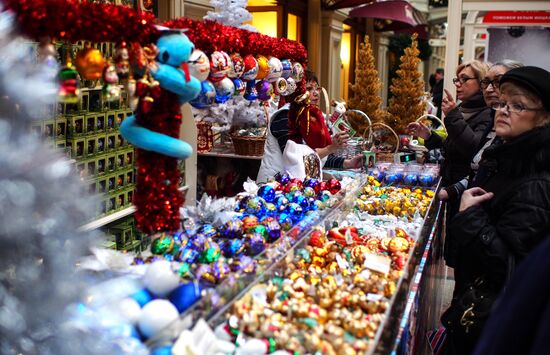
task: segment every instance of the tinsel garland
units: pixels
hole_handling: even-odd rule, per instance
[[[137,166],[138,166],[136,191],[133,202],[137,209],[135,216],[138,228],[145,233],[151,234],[161,231],[175,231],[179,229],[180,217],[179,208],[184,204],[183,195],[178,189],[178,184],[180,173],[177,167],[177,159],[137,148]],[[137,118],[139,125],[156,132],[177,138],[179,135],[182,118],[178,96],[162,88],[160,98],[154,100],[150,113],[144,114],[138,111]]]
[[[159,31],[154,25],[156,21],[155,16],[149,13],[139,12],[130,7],[73,0],[4,0],[6,7],[15,13],[22,32],[29,37],[37,40],[46,36],[60,40],[71,42],[82,40],[94,42],[138,42],[142,44],[153,43],[158,35]]]
[[[15,12],[22,31],[28,36],[37,40],[45,36],[70,42],[81,40],[96,42],[137,42],[143,45],[153,43],[159,35],[156,18],[151,13],[139,12],[129,7],[116,5],[82,2],[75,0],[5,0],[6,7]],[[307,51],[301,43],[283,38],[276,38],[225,25],[210,21],[203,22],[185,18],[166,21],[163,26],[171,28],[187,29],[186,34],[197,48],[209,53],[219,49],[230,53],[237,52],[244,56],[248,54],[270,56],[299,62],[305,66],[307,59]]]

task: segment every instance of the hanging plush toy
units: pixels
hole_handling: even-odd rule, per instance
[[[187,62],[195,47],[181,31],[163,31],[155,46],[156,60],[149,58],[150,50],[146,50],[145,57],[144,78],[151,77],[136,92],[140,99],[136,115],[127,118],[121,126],[121,133],[128,141],[138,147],[137,158],[138,177],[136,193],[133,200],[137,208],[135,217],[140,230],[150,234],[161,231],[178,231],[180,221],[179,210],[183,203],[183,198],[178,189],[179,173],[176,160],[188,158],[192,152],[192,146],[178,139],[182,119],[180,105],[189,101],[199,94],[201,87],[200,81],[189,74]],[[140,104],[142,100],[147,100],[147,105]]]

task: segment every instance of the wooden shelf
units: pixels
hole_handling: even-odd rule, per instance
[[[80,227],[77,231],[88,231],[96,229],[113,222],[117,220],[128,216],[134,213],[136,210],[135,206],[132,206],[106,216],[99,218]],[[182,192],[189,190],[189,185],[185,185],[177,189]]]

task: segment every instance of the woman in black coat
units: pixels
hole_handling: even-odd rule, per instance
[[[495,120],[495,129],[499,144],[494,144],[486,149],[479,164],[479,174],[485,178],[476,182],[480,185],[464,191],[461,199],[459,213],[454,216],[448,229],[451,237],[457,241],[457,265],[455,269],[455,290],[451,305],[443,315],[442,320],[449,333],[444,349],[446,354],[469,354],[473,349],[485,322],[492,303],[504,286],[516,263],[522,260],[550,231],[550,72],[531,66],[511,70],[502,76],[500,83],[500,100],[492,107],[497,110]]]
[[[442,186],[448,186],[457,182],[470,173],[470,162],[484,142],[485,137],[491,128],[492,124],[491,110],[486,104],[481,91],[480,82],[484,77],[489,68],[487,64],[479,61],[472,61],[458,66],[456,71],[457,77],[453,79],[457,91],[457,98],[462,101],[458,106],[446,89],[442,104],[442,110],[445,115],[444,121],[448,134],[446,140],[434,133],[426,126],[421,123],[413,122],[408,125],[409,133],[424,139],[426,148],[430,149],[441,148],[445,159],[441,168]]]

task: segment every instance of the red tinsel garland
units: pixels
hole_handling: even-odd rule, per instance
[[[37,40],[46,36],[57,39],[72,42],[83,40],[94,42],[138,42],[143,44],[154,43],[160,31],[154,26],[156,20],[155,16],[149,13],[139,12],[129,7],[116,5],[82,2],[74,0],[4,0],[5,6],[15,12],[22,31],[28,36]]]
[[[75,0],[4,0],[5,6],[15,12],[22,31],[28,36],[36,40],[46,36],[71,42],[82,40],[94,42],[137,42],[143,45],[155,42],[159,34],[159,30],[155,27],[156,19],[152,14],[137,11],[129,7],[116,5],[82,2]],[[184,18],[166,21],[163,25],[170,28],[188,29],[187,35],[197,48],[209,53],[219,49],[229,53],[237,52],[244,56],[248,54],[269,56],[301,62],[304,66],[307,61],[307,51],[301,43],[283,38],[276,38],[209,21],[203,22]]]

